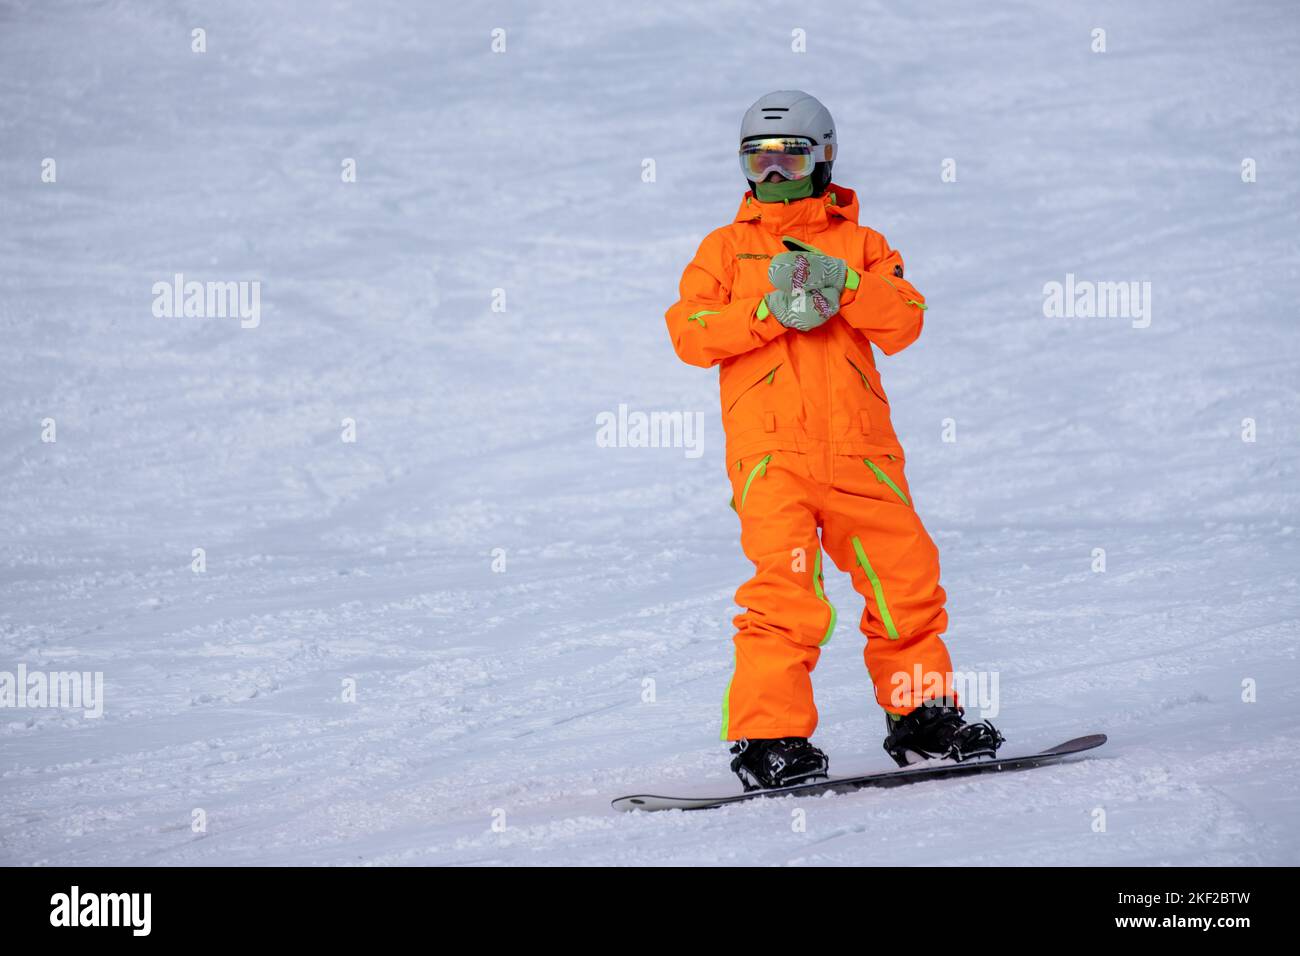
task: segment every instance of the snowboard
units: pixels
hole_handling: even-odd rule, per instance
[[[814,797],[829,793],[846,793],[868,788],[892,787],[934,780],[1029,768],[1054,763],[1072,755],[1095,749],[1108,741],[1104,733],[1075,738],[1037,753],[1003,757],[975,758],[965,762],[933,762],[925,765],[841,778],[831,778],[787,787],[714,797],[677,797],[642,794],[624,796],[612,800],[613,808],[621,811],[694,810],[709,809],[755,799],[792,796],[797,797]]]

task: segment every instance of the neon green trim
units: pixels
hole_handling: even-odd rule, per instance
[[[774,380],[775,372],[779,366],[771,371],[766,378],[767,383],[771,385]]]
[[[881,469],[873,462],[870,459],[864,458],[864,462],[872,471],[879,481],[887,485],[897,496],[903,503],[911,507],[910,501],[895,482]]]
[[[872,390],[868,379],[864,372],[854,363],[852,359],[846,356],[846,359],[849,363],[859,375],[863,385],[870,390]]]
[[[765,319],[771,314],[766,302],[766,296],[761,301],[755,313],[755,318],[760,321]]]
[[[729,740],[729,699],[732,686],[734,682],[735,671],[736,665],[735,654],[733,654],[733,673],[724,692],[722,708],[722,715],[720,739],[724,741]]]
[[[797,180],[782,180],[774,183],[760,182],[755,184],[755,191],[759,202],[769,202],[784,201],[787,205],[791,199],[795,200],[808,197],[813,194],[813,184],[811,175]]]
[[[907,299],[904,304],[912,305],[920,308],[923,312],[928,310],[928,306],[914,299]],[[898,290],[896,286],[886,277],[877,273],[873,273],[883,280],[893,289],[897,292]]]
[[[754,480],[761,472],[765,477],[767,465],[773,455],[768,454],[758,462],[750,472],[743,487],[739,508],[737,510],[743,509],[751,485]]]
[[[870,563],[857,536],[853,536],[851,540],[857,559],[867,576],[873,591],[878,610],[885,626],[888,637],[895,640],[899,639],[899,635],[887,605],[880,580]]]
[[[883,402],[888,403],[881,391],[872,385],[871,381],[865,374],[847,354],[845,358],[858,374],[863,385],[879,399]]]
[[[825,595],[822,568],[822,560],[820,546],[818,548],[815,560],[814,575],[814,588],[816,596],[826,604],[830,611],[830,620],[824,636],[818,646],[824,646],[831,640],[837,621],[837,610]]]
[[[702,328],[707,328],[707,325],[701,316],[718,314],[718,310],[712,310],[702,309],[687,317],[686,322],[697,321]]]
[[[844,288],[847,290],[856,290],[860,284],[860,276],[853,268],[846,268],[846,275]]]

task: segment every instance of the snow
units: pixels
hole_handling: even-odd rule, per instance
[[[104,672],[104,716],[50,708],[0,709],[0,864],[265,864],[1300,864],[1300,661],[1298,213],[1300,23],[1284,3],[1006,4],[834,2],[808,10],[675,2],[636,6],[371,3],[30,3],[0,10],[0,476],[0,670]],[[701,236],[730,219],[742,190],[732,143],[742,110],[770,86],[808,88],[831,106],[843,145],[835,180],[860,191],[864,218],[901,250],[930,307],[921,341],[881,363],[916,502],[941,549],[956,667],[999,675],[999,725],[1017,751],[1103,731],[1111,741],[1091,759],[1019,773],[802,801],[761,801],[704,813],[614,814],[607,801],[625,792],[732,790],[717,719],[730,670],[732,595],[747,573],[725,479],[715,373],[687,367],[673,355],[661,317]],[[827,575],[841,623],[814,676],[822,722],[816,737],[838,773],[890,767],[861,662],[860,601],[840,574]],[[1044,317],[1043,285],[1077,279],[1152,283],[1152,320]],[[629,409],[705,414],[704,450],[596,446],[597,415]],[[153,283],[260,281],[261,319],[154,317]],[[207,53],[190,52],[192,28],[207,29]],[[807,30],[807,54],[790,52],[793,28]]]

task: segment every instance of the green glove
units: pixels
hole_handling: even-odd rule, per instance
[[[783,326],[805,332],[820,326],[839,310],[840,290],[832,288],[788,291],[783,289],[775,289],[765,294],[764,303],[768,311]]]
[[[813,288],[842,290],[845,284],[847,265],[846,260],[810,251],[790,251],[775,256],[769,266],[768,277],[773,286],[787,292],[802,288],[809,289]]]
[[[847,267],[845,260],[828,256],[816,247],[790,236],[786,235],[781,238],[783,243],[790,252],[808,254],[810,272],[813,267],[812,256],[818,256],[838,264],[835,268],[837,274],[832,275],[829,284],[838,290],[846,288],[852,290],[857,289],[860,283],[860,277],[854,269]],[[777,256],[769,270],[769,278],[777,260],[784,259],[785,253]],[[816,282],[808,281],[805,286],[817,286]],[[773,285],[777,284],[773,279]],[[841,266],[843,271],[839,272]]]

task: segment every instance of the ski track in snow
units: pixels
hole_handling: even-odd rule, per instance
[[[0,710],[0,864],[878,864],[1300,864],[1300,728],[1297,337],[1300,23],[1286,3],[1008,4],[831,4],[809,19],[809,53],[789,53],[789,28],[736,3],[628,8],[567,1],[536,10],[383,2],[302,9],[240,0],[195,12],[186,5],[13,3],[0,12],[1,428],[0,669],[103,670],[108,703],[100,720],[61,710]],[[956,666],[998,672],[1007,748],[1026,751],[1099,730],[1111,740],[1093,759],[1019,773],[800,801],[760,801],[703,813],[613,814],[607,800],[624,792],[733,790],[716,724],[731,665],[732,595],[747,573],[724,472],[715,377],[675,359],[661,317],[700,238],[732,215],[743,188],[730,147],[742,110],[769,85],[811,89],[832,107],[844,145],[835,180],[859,190],[864,218],[900,249],[931,306],[920,342],[881,363],[917,504],[941,549]],[[841,623],[815,674],[823,744],[837,773],[889,766],[861,660],[860,599],[830,574]],[[262,280],[262,325],[151,316],[151,285],[178,272],[202,280]],[[1153,321],[1043,318],[1042,285],[1070,272],[1088,280],[1153,282]],[[705,412],[705,451],[595,447],[595,415],[618,408]],[[188,52],[192,26],[208,29],[208,53]],[[340,183],[342,158],[357,158],[359,183]],[[506,54],[488,52],[495,26],[508,29]],[[58,183],[38,182],[45,156],[57,159]],[[942,158],[958,160],[958,182],[939,182]],[[1088,51],[1095,26],[1108,29],[1108,52]],[[38,441],[44,417],[57,419],[58,443]],[[1245,156],[1259,161],[1258,183],[1239,180]],[[358,421],[357,443],[339,440],[343,417]],[[207,549],[207,573],[189,571],[194,547]],[[657,182],[640,182],[642,158],[657,160]],[[1239,439],[1244,417],[1259,422],[1255,444]],[[1241,702],[1243,679],[1258,681],[1258,703]],[[358,681],[357,703],[340,701],[344,678]],[[1095,547],[1107,549],[1106,573],[1089,569]],[[506,549],[506,573],[492,572],[491,549]],[[492,289],[506,289],[507,312],[491,311]]]

